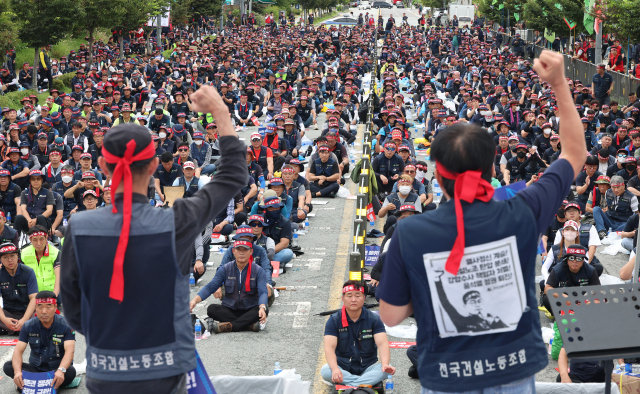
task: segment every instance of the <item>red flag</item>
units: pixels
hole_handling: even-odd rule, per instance
[[[372,203],[371,203],[367,205],[367,218],[370,222],[374,222],[376,220],[376,216],[373,210],[373,208]]]

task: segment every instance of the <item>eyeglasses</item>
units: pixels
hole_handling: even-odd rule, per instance
[[[570,261],[576,261],[580,262],[584,261],[584,257],[573,256],[569,256],[568,259]]]
[[[253,142],[260,141],[262,140],[259,138],[255,138],[250,140]]]
[[[187,149],[177,149],[181,152],[186,152],[189,150]]]
[[[385,150],[390,151],[395,151],[395,148],[393,147],[385,147]]]
[[[404,171],[405,174],[414,174],[417,172],[413,171]]]
[[[256,227],[262,227],[262,224],[258,222],[254,222],[249,224],[250,226],[255,228]]]

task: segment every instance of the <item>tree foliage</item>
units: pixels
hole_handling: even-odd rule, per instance
[[[12,19],[12,14],[10,11],[10,0],[0,0],[0,65],[4,60],[4,56],[8,49],[15,48],[18,38],[18,31],[17,26]]]
[[[542,31],[546,28],[554,32],[559,36],[567,36],[571,34],[580,33],[585,31],[583,23],[584,11],[584,2],[580,0],[528,0],[524,7],[527,26],[532,29]],[[571,32],[564,18],[571,22],[577,23],[575,29]]]
[[[640,0],[607,0],[607,2],[597,2],[592,12],[593,16],[603,19],[603,28],[604,32],[615,33],[621,40],[621,42],[626,42],[627,38],[632,43],[640,42],[640,25],[637,18],[640,7]]]
[[[222,9],[222,1],[198,0],[178,0],[171,3],[171,19],[173,24],[183,26],[192,22],[203,16],[220,16]]]
[[[20,23],[18,30],[18,36],[21,41],[28,46],[34,48],[34,61],[33,86],[35,86],[37,80],[38,54],[39,48],[49,45],[54,45],[64,38],[66,31],[62,26],[73,26],[77,17],[81,15],[74,3],[66,0],[50,0],[46,1],[34,0],[11,0],[11,9],[16,18]]]

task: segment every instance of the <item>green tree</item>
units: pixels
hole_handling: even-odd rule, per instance
[[[122,34],[128,34],[129,31],[137,29],[143,25],[148,33],[154,29],[151,27],[146,27],[148,20],[152,17],[156,16],[160,13],[164,13],[169,4],[166,1],[162,0],[140,2],[139,0],[113,0],[111,10],[114,15],[114,19],[116,22],[115,26],[120,32],[119,36],[120,54],[121,59],[124,56]]]
[[[37,0],[11,0],[11,8],[16,17],[21,23],[18,29],[18,36],[22,43],[34,48],[34,68],[32,84],[35,87],[37,83],[38,57],[39,48],[49,45],[57,44],[63,38],[66,33],[64,26],[72,26],[78,17],[82,17],[82,13],[77,8],[75,3],[65,0],[49,0],[45,1]]]
[[[79,0],[75,5],[79,11],[83,13],[84,17],[77,19],[78,26],[84,31],[88,33],[88,64],[93,64],[93,44],[96,30],[100,28],[110,29],[119,23],[118,19],[119,15],[112,11],[114,8],[114,4],[120,0]]]
[[[637,16],[640,9],[640,0],[609,0],[605,3],[598,1],[592,13],[593,17],[598,17],[603,20],[603,30],[606,32],[615,33],[622,41],[627,39],[632,43],[640,42],[640,27]]]
[[[567,36],[574,33],[579,33],[584,31],[584,27],[582,21],[584,14],[584,3],[578,0],[528,0],[524,8],[528,28],[536,30],[543,31],[547,28],[559,36]],[[577,23],[576,28],[571,32],[565,20],[572,22]]]
[[[0,0],[0,63],[4,62],[5,53],[10,49],[14,49],[18,43],[18,32],[16,24],[12,20],[13,15],[10,11],[10,0]]]

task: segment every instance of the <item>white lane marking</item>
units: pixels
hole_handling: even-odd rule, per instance
[[[308,322],[311,304],[311,302],[274,302],[273,306],[278,305],[296,305],[296,312],[270,312],[269,314],[272,316],[292,316],[294,317],[292,325],[292,328],[302,328],[306,327]]]
[[[295,265],[298,266],[305,266],[309,268],[311,270],[320,270],[322,259],[308,259],[306,260],[298,260]]]
[[[324,247],[309,247],[304,249],[308,250],[326,250],[326,248]]]

